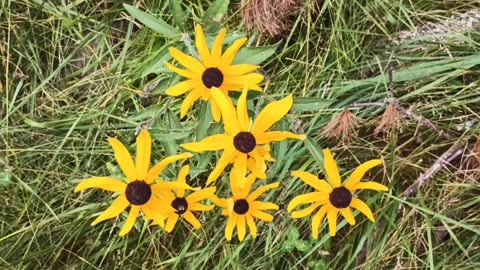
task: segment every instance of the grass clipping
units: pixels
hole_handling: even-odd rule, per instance
[[[297,0],[242,0],[242,6],[244,6],[242,14],[243,20],[249,30],[255,30],[266,36],[274,37],[280,35],[288,30],[290,26],[289,17],[293,15],[296,11],[301,2]]]
[[[327,138],[341,139],[345,143],[349,143],[353,138],[357,136],[357,133],[355,129],[358,123],[358,118],[352,113],[347,109],[345,109],[336,117],[330,121],[330,123],[325,127],[321,133],[321,135]]]

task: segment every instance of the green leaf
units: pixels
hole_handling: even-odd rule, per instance
[[[299,233],[298,229],[296,228],[291,228],[288,233],[288,239],[291,240],[296,240],[298,239],[300,234]]]
[[[0,172],[0,186],[7,186],[12,183],[11,179],[11,175],[7,172]]]
[[[178,25],[180,29],[184,32],[186,31],[186,17],[184,12],[182,9],[180,2],[180,0],[169,0],[169,7],[172,15],[175,21],[176,25]]]
[[[146,26],[156,32],[167,38],[182,34],[179,30],[171,26],[164,21],[138,9],[137,8],[127,4],[123,4],[124,8],[126,9],[129,14],[141,22]]]
[[[311,246],[306,242],[301,240],[297,240],[294,242],[295,244],[296,249],[302,252],[306,252],[310,250],[311,248]]]
[[[233,63],[236,64],[243,64],[241,63],[247,64],[258,65],[266,60],[273,55],[280,44],[280,42],[275,43],[277,44],[266,46],[252,47],[248,47],[242,48],[236,56]]]
[[[308,138],[304,141],[309,151],[310,152],[317,163],[323,165],[321,166],[323,169],[324,159],[322,149],[317,143],[310,138]]]
[[[296,97],[298,98],[294,98],[293,105],[291,111],[297,112],[312,111],[318,111],[325,108],[329,107],[335,100],[320,98]]]
[[[295,245],[294,241],[286,240],[288,241],[283,242],[282,247],[285,251],[291,252],[292,251],[296,248]]]
[[[205,32],[210,33],[217,32],[220,26],[220,23],[219,23],[222,17],[227,13],[228,7],[230,1],[228,0],[216,0],[206,11],[202,19],[202,22],[205,27]]]

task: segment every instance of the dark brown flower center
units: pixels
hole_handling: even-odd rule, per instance
[[[218,68],[213,67],[209,68],[208,68],[203,72],[202,77],[202,81],[204,85],[208,88],[215,87],[219,87],[223,84],[224,77],[222,73]]]
[[[146,203],[150,200],[152,194],[150,185],[149,185],[143,181],[133,181],[128,184],[125,193],[127,199],[131,204],[136,205],[142,205]]]
[[[337,208],[345,208],[349,206],[352,200],[352,194],[347,188],[343,187],[337,187],[339,188],[334,188],[329,197],[331,204]]]
[[[182,214],[186,212],[188,208],[188,203],[185,198],[176,198],[172,201],[171,206],[176,210],[178,210],[174,213],[181,214]]]
[[[250,152],[255,148],[256,144],[256,140],[254,136],[249,132],[239,132],[234,138],[233,142],[236,149],[241,152],[246,154]]]
[[[247,200],[243,199],[239,199],[234,202],[234,206],[233,208],[234,212],[240,215],[243,215],[247,213],[249,209],[249,205]]]

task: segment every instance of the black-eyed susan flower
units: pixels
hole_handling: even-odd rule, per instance
[[[369,207],[361,200],[355,197],[354,194],[357,190],[366,189],[388,191],[387,187],[381,184],[371,181],[365,182],[360,182],[367,171],[376,166],[382,164],[382,160],[378,159],[368,161],[357,167],[342,186],[340,175],[335,161],[329,149],[323,149],[325,173],[331,184],[324,180],[320,180],[317,176],[303,171],[293,171],[292,175],[297,177],[318,191],[296,196],[289,204],[287,210],[290,212],[299,205],[312,203],[311,205],[303,209],[292,212],[292,218],[302,218],[308,216],[320,207],[312,219],[312,237],[317,240],[320,226],[325,216],[327,217],[331,236],[335,236],[336,232],[337,218],[339,212],[346,220],[349,224],[354,225],[355,221],[354,217],[352,213],[352,208],[358,210],[373,222],[375,221],[373,214]]]
[[[269,143],[275,141],[281,141],[288,138],[304,140],[306,135],[298,135],[291,132],[283,131],[268,131],[272,126],[286,115],[290,109],[293,103],[292,94],[278,101],[273,102],[269,104],[261,111],[251,126],[247,110],[247,98],[248,88],[245,88],[239,99],[237,108],[228,100],[220,90],[213,88],[211,91],[213,98],[219,105],[223,116],[225,134],[218,134],[207,137],[199,142],[188,143],[180,145],[185,149],[195,152],[214,151],[223,150],[223,153],[216,166],[207,179],[207,185],[217,179],[228,164],[233,163],[234,169],[247,172],[247,168],[254,173],[257,178],[265,179],[266,160],[273,160],[269,153]]]
[[[247,40],[247,38],[243,38],[236,40],[222,55],[222,48],[226,34],[226,29],[222,29],[216,38],[211,49],[208,48],[203,30],[201,26],[197,24],[195,29],[196,35],[195,43],[199,54],[200,60],[188,55],[173,47],[169,48],[170,53],[174,59],[187,69],[181,69],[167,62],[165,63],[168,68],[174,72],[188,79],[177,84],[166,90],[166,94],[172,96],[178,96],[190,91],[190,92],[185,98],[181,106],[181,118],[185,116],[194,102],[201,98],[202,99],[210,102],[212,114],[215,121],[219,122],[221,118],[221,113],[218,104],[211,97],[210,89],[213,87],[220,89],[225,96],[228,96],[228,91],[242,89],[244,81],[248,81],[250,89],[262,91],[258,84],[265,78],[261,74],[254,72],[259,66],[248,64],[239,64],[233,65],[232,63],[237,53]]]
[[[181,187],[173,190],[175,193],[168,191],[162,194],[163,196],[160,205],[161,208],[166,209],[171,209],[165,217],[167,221],[161,220],[154,220],[154,224],[160,225],[167,232],[171,232],[180,217],[182,217],[196,229],[201,228],[201,224],[198,219],[194,216],[193,212],[202,211],[208,211],[213,209],[215,205],[206,205],[199,203],[203,200],[211,198],[214,195],[216,188],[212,187],[197,190],[185,196],[186,189]],[[186,183],[186,179],[189,172],[189,166],[185,165],[179,172],[177,181],[180,183]]]
[[[184,153],[168,157],[162,160],[150,169],[151,143],[151,138],[148,130],[142,130],[136,140],[137,147],[136,156],[135,164],[127,149],[120,141],[114,138],[109,138],[108,141],[113,148],[114,154],[119,166],[126,178],[127,182],[109,177],[94,177],[83,180],[76,186],[75,191],[76,192],[90,188],[98,188],[120,194],[108,208],[93,221],[92,225],[95,225],[102,221],[119,216],[128,206],[131,206],[129,214],[126,221],[119,234],[121,236],[127,234],[133,227],[141,210],[148,219],[161,219],[168,214],[168,209],[163,209],[157,206],[161,205],[161,201],[157,194],[177,188],[191,189],[191,187],[184,183],[174,182],[165,182],[160,179],[154,185],[153,183],[167,166],[173,162],[191,157],[191,153]]]
[[[276,204],[269,202],[263,202],[257,200],[261,195],[270,190],[279,186],[279,181],[268,185],[262,186],[250,193],[251,188],[255,180],[255,176],[252,174],[245,178],[244,174],[235,170],[232,170],[230,176],[230,187],[234,197],[223,199],[216,197],[212,197],[212,201],[218,206],[222,208],[222,215],[229,216],[225,230],[225,236],[228,241],[230,241],[232,237],[234,229],[237,228],[238,238],[241,242],[245,239],[247,225],[253,238],[256,238],[257,234],[257,227],[255,223],[255,219],[259,219],[268,222],[273,221],[273,216],[263,211],[266,210],[278,210],[279,208]]]

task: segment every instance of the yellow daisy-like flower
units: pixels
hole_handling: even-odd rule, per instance
[[[337,217],[339,212],[346,220],[350,224],[355,226],[355,220],[352,212],[352,208],[358,210],[373,222],[375,221],[373,214],[368,206],[361,200],[353,196],[353,193],[358,190],[365,189],[388,191],[388,187],[378,183],[370,181],[366,182],[360,182],[367,171],[376,166],[382,164],[382,160],[378,159],[368,161],[358,166],[342,186],[340,175],[335,161],[329,149],[323,150],[325,166],[325,172],[331,184],[324,180],[320,180],[317,176],[303,171],[293,171],[292,175],[298,177],[307,184],[316,189],[318,191],[296,196],[289,204],[287,210],[290,212],[299,205],[303,204],[314,203],[304,209],[292,212],[292,218],[302,218],[308,216],[319,207],[319,209],[312,219],[312,237],[317,240],[320,226],[325,216],[327,217],[331,236],[336,236]]]
[[[260,187],[254,191],[250,193],[251,188],[256,178],[251,173],[245,180],[245,176],[242,173],[232,170],[230,177],[230,185],[233,195],[233,197],[226,199],[221,199],[213,196],[211,200],[218,206],[222,208],[222,215],[229,217],[225,230],[225,236],[228,241],[232,239],[233,232],[236,226],[238,233],[238,240],[243,241],[246,234],[246,226],[248,225],[251,234],[254,239],[257,235],[257,229],[254,218],[269,222],[273,221],[273,216],[263,211],[266,210],[277,210],[280,208],[275,203],[258,201],[257,198],[267,191],[279,187],[279,182],[274,183]],[[244,183],[243,186],[237,184],[239,183]]]
[[[214,186],[209,188],[201,189],[193,192],[185,197],[186,188],[178,188],[174,190],[175,194],[170,191],[163,193],[163,197],[160,206],[165,209],[173,209],[165,216],[166,220],[166,224],[164,224],[164,220],[156,220],[153,224],[159,225],[164,228],[167,233],[172,231],[180,216],[181,216],[196,229],[202,228],[198,219],[194,216],[193,212],[200,211],[208,211],[213,209],[215,205],[204,205],[199,202],[203,200],[211,198],[214,194],[216,189]],[[177,181],[180,183],[186,183],[186,179],[190,168],[187,164],[179,172]]]
[[[251,126],[247,110],[247,98],[248,88],[244,88],[244,90],[238,101],[237,110],[234,106],[224,95],[220,90],[213,88],[211,91],[213,98],[219,105],[224,119],[224,124],[225,134],[218,134],[207,137],[200,142],[187,143],[180,145],[185,149],[195,152],[214,151],[223,150],[223,153],[216,166],[207,179],[207,185],[217,179],[228,164],[233,163],[235,169],[246,172],[247,168],[255,174],[257,178],[266,179],[265,171],[266,169],[265,160],[273,161],[269,153],[269,148],[268,143],[275,141],[281,141],[288,138],[304,140],[306,135],[298,135],[290,132],[282,131],[268,131],[268,129],[286,115],[294,102],[291,94],[281,100],[270,103],[261,111]]]
[[[201,98],[206,101],[210,101],[212,114],[215,121],[219,122],[221,118],[221,113],[218,103],[212,99],[210,89],[214,87],[218,88],[228,97],[228,91],[242,89],[244,82],[249,82],[249,87],[254,90],[262,91],[258,84],[263,80],[264,76],[258,73],[252,72],[258,69],[258,65],[244,64],[231,65],[237,53],[247,40],[247,38],[243,38],[236,40],[222,55],[222,48],[226,33],[226,29],[222,29],[216,38],[210,51],[207,46],[205,35],[201,26],[197,24],[195,29],[196,35],[195,43],[199,54],[200,60],[190,56],[173,47],[169,48],[172,57],[187,69],[180,69],[170,63],[166,62],[166,66],[171,70],[187,79],[166,90],[166,94],[172,96],[178,96],[190,91],[190,92],[185,98],[181,106],[181,118],[185,116],[194,102]]]
[[[94,220],[92,224],[95,225],[99,222],[119,216],[128,206],[131,206],[129,215],[119,234],[121,236],[126,235],[132,228],[141,210],[147,218],[154,218],[159,219],[168,214],[168,208],[160,209],[161,201],[157,194],[170,190],[178,188],[193,189],[185,183],[173,182],[165,182],[160,179],[157,183],[152,184],[166,167],[173,162],[191,157],[191,153],[184,153],[168,157],[157,163],[156,165],[149,169],[151,152],[151,138],[148,130],[142,130],[136,140],[137,147],[135,164],[126,147],[118,140],[114,138],[109,138],[108,141],[113,148],[114,154],[120,168],[127,179],[128,183],[109,177],[94,177],[86,179],[81,182],[76,186],[75,191],[76,192],[90,188],[98,188],[109,191],[115,192],[120,194],[107,209]]]

